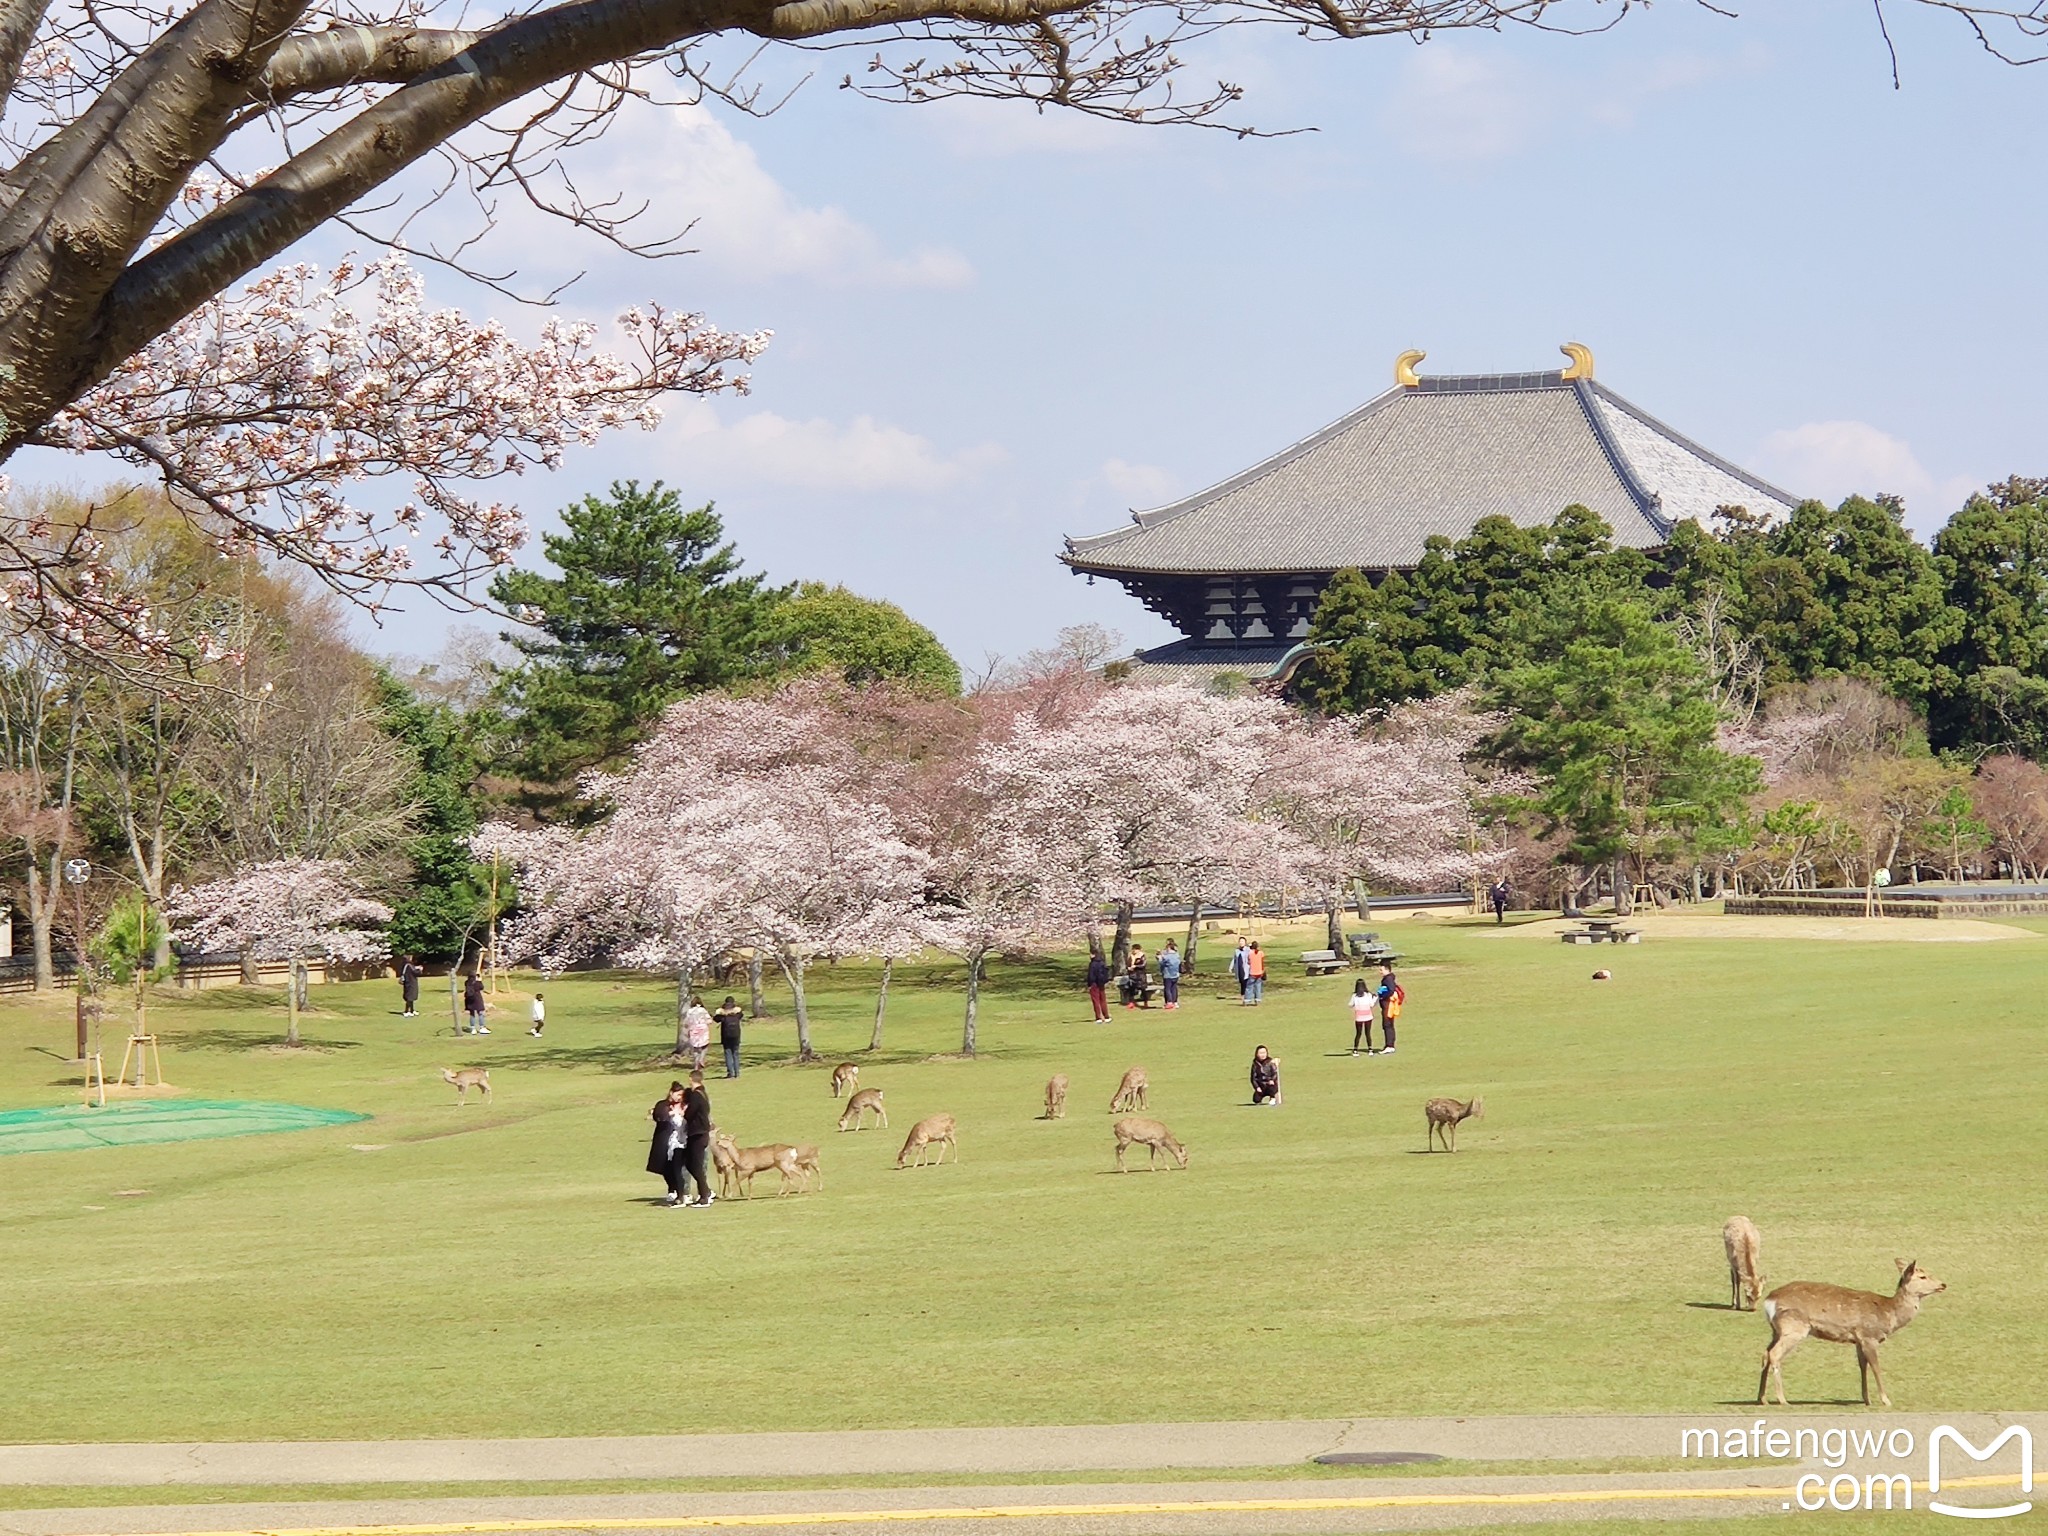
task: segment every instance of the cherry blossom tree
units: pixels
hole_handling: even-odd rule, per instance
[[[192,888],[173,887],[166,910],[178,938],[201,951],[230,947],[252,952],[259,958],[289,961],[287,1045],[300,1045],[299,1014],[306,1005],[306,959],[318,954],[331,962],[382,960],[389,952],[380,929],[391,917],[391,908],[360,893],[342,861],[293,859],[254,864],[227,877]]]

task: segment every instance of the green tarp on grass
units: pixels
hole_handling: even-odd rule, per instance
[[[178,1099],[111,1104],[98,1109],[80,1106],[0,1111],[0,1155],[137,1145],[293,1131],[342,1124],[370,1118],[359,1113],[278,1103],[189,1100]]]

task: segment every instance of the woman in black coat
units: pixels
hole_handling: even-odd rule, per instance
[[[649,1113],[654,1125],[646,1170],[663,1178],[669,1191],[663,1204],[675,1208],[683,1203],[682,1186],[686,1178],[684,1156],[684,1085],[676,1080],[665,1098],[654,1105]]]
[[[697,1187],[696,1206],[708,1206],[714,1199],[709,1186],[707,1160],[712,1130],[711,1103],[700,1071],[692,1071],[688,1088],[681,1099],[683,1141],[681,1154],[687,1178],[694,1180]]]

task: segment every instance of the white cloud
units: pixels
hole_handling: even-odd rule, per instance
[[[1978,478],[1967,475],[1938,478],[1923,465],[1907,442],[1862,421],[1824,421],[1776,432],[1766,438],[1756,458],[1763,473],[1796,494],[1835,503],[1851,495],[1897,494],[1905,501],[1911,525],[1927,530],[1940,525],[1978,485]]]
[[[947,247],[922,247],[906,252],[890,251],[878,235],[841,208],[801,206],[762,165],[756,153],[702,105],[682,105],[661,113],[658,127],[635,134],[636,183],[647,187],[656,212],[696,220],[686,242],[701,251],[701,259],[729,275],[765,279],[799,278],[844,287],[954,288],[971,284],[975,273],[964,255]]]
[[[1406,61],[1388,109],[1388,122],[1406,148],[1426,160],[1467,161],[1500,158],[1525,145],[1545,114],[1541,100],[1521,72],[1474,54],[1435,44],[1418,49]]]
[[[1114,458],[1105,462],[1100,471],[1102,480],[1133,509],[1148,509],[1171,499],[1177,483],[1173,474],[1163,467],[1146,464],[1134,464]]]
[[[747,483],[834,492],[901,492],[931,494],[949,489],[1007,460],[1008,454],[998,444],[984,443],[946,454],[922,436],[863,415],[843,424],[820,418],[796,420],[771,412],[754,412],[727,423],[709,402],[691,401],[672,413],[671,428],[696,472],[734,477]]]

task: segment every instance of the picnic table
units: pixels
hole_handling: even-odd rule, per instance
[[[1641,930],[1624,927],[1620,918],[1595,918],[1587,917],[1582,919],[1585,926],[1581,929],[1567,930],[1560,934],[1561,941],[1570,944],[1596,944],[1600,942],[1627,943],[1640,943]]]
[[[1332,949],[1324,949],[1301,952],[1299,958],[1307,974],[1312,975],[1330,974],[1349,968],[1349,961]]]

